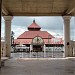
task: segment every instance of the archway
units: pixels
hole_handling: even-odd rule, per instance
[[[38,52],[43,51],[44,41],[40,36],[37,36],[33,38],[32,42],[33,48],[33,52]]]
[[[32,51],[30,52],[36,53],[32,55],[34,56],[38,56],[36,57],[40,56],[38,57],[44,57],[44,41],[40,36],[37,36],[32,39],[32,44],[31,42],[33,49],[32,47]],[[39,56],[38,54],[39,52]],[[40,53],[41,53],[41,54],[40,55]],[[43,56],[42,56],[42,55],[43,55]]]

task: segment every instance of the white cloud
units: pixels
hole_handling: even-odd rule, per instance
[[[53,35],[55,36],[59,36],[62,37],[63,35],[63,21],[62,17],[58,16],[60,17],[54,17],[50,16],[52,17],[46,16],[41,16],[43,17],[39,16],[40,17],[33,16],[35,17],[30,16],[31,17],[27,16],[29,17],[25,16],[23,17],[19,16],[21,17],[15,17],[15,15],[12,21],[12,29],[11,27],[12,31],[16,32],[15,33],[15,37],[17,37],[22,33],[27,30],[27,27],[33,22],[34,18],[35,18],[37,24],[41,26],[43,28],[40,30],[44,30],[47,31]],[[72,38],[75,39],[74,32],[75,34],[75,29],[74,31],[75,25],[74,27],[75,23],[74,24],[75,19],[73,17],[71,20],[71,40]],[[2,17],[2,27],[1,32],[2,30],[1,35],[4,36],[4,20]]]
[[[12,25],[12,29],[11,29],[15,34],[15,38],[16,38],[25,31],[28,29],[26,27],[24,28],[20,26],[14,25]]]

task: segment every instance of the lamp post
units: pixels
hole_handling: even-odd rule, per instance
[[[69,49],[69,45],[70,45],[68,41],[67,44],[68,49]],[[69,53],[68,51],[68,55],[69,57]]]
[[[50,39],[51,39],[49,34],[48,37],[48,53],[49,51]]]
[[[11,31],[11,45],[13,48],[14,44],[14,33],[15,32]]]
[[[53,46],[52,54],[52,58],[54,58],[54,48]],[[53,43],[55,46],[55,39],[53,39]]]

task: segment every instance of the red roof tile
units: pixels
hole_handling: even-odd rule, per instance
[[[28,29],[31,28],[37,28],[41,29],[41,28],[37,23],[36,25],[35,20],[33,20],[33,22],[28,28]]]
[[[27,28],[42,28],[40,26],[35,23],[33,23]]]
[[[39,36],[44,39],[47,38],[54,38],[54,36],[53,36],[46,31],[26,31],[17,38],[19,39],[30,39],[31,38],[32,39],[37,36]]]
[[[35,23],[35,19],[33,22],[28,28],[29,31],[26,31],[22,34],[16,39],[15,39],[14,43],[19,44],[31,44],[32,41],[34,37],[38,36],[42,38],[43,39],[45,44],[63,44],[63,42],[61,38],[60,41],[56,42],[54,42],[53,38],[55,37],[53,36],[46,31],[40,31],[41,27]],[[35,31],[34,32],[34,30],[35,30]]]
[[[19,44],[31,44],[32,40],[33,39],[16,39],[15,38],[14,43]]]
[[[15,38],[14,43],[19,44],[31,44],[32,40],[33,39],[16,39]],[[50,40],[46,39],[43,39],[45,44],[63,44],[63,40],[61,40],[58,42],[54,42],[53,39],[48,39]],[[60,38],[59,37],[59,39],[60,39]]]

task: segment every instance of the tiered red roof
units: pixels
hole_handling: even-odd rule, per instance
[[[46,31],[26,31],[17,38],[19,39],[33,39],[34,37],[39,36],[44,39],[53,38],[55,38],[53,36]]]
[[[29,31],[37,31],[35,30],[39,31],[41,28],[35,21],[34,19],[33,22],[28,28]]]
[[[16,39],[15,38],[15,43],[18,44],[31,44],[33,38],[37,36],[41,37],[44,41],[45,44],[63,44],[63,43],[62,39],[60,42],[54,43],[54,41],[52,41],[52,37],[53,38],[55,37],[53,36],[46,31],[40,31],[41,27],[37,24],[35,23],[35,19],[33,22],[28,28],[29,31],[26,31],[22,34]],[[50,39],[50,43],[49,41]]]
[[[31,25],[30,24],[28,28],[40,28],[41,30],[41,28],[35,21],[34,19],[33,22]]]

